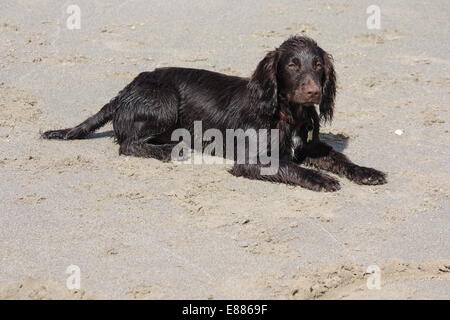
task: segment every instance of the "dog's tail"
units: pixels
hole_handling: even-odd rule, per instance
[[[113,99],[102,108],[99,112],[85,120],[85,121],[73,128],[46,131],[41,136],[46,139],[62,139],[64,140],[81,139],[85,138],[87,135],[93,132],[103,126],[107,123],[112,120],[117,104],[116,99]]]

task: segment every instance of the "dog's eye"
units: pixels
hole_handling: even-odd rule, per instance
[[[299,69],[300,71],[300,66],[295,63],[292,62],[288,64],[288,68],[294,70],[298,71]]]
[[[319,62],[316,62],[314,65],[314,69],[317,70],[318,70],[322,69],[323,65]]]

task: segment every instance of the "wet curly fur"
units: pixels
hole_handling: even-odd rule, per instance
[[[280,47],[266,54],[250,78],[235,77],[205,70],[181,68],[161,68],[140,74],[96,114],[74,128],[43,132],[43,138],[68,140],[84,138],[108,122],[113,121],[114,133],[120,154],[133,156],[154,158],[164,161],[170,160],[172,149],[176,143],[171,140],[171,132],[180,127],[193,132],[193,121],[202,121],[203,130],[214,128],[225,134],[225,129],[279,129],[279,140],[280,160],[278,170],[272,175],[262,175],[260,170],[264,165],[260,163],[235,164],[230,171],[234,176],[298,185],[314,191],[335,191],[341,188],[337,179],[320,171],[324,170],[347,178],[359,184],[373,185],[387,183],[385,174],[377,170],[356,165],[345,156],[319,139],[320,122],[332,121],[336,91],[336,77],[331,56],[318,46],[314,40],[301,36],[294,36],[285,41]],[[313,105],[318,105],[319,113]]]

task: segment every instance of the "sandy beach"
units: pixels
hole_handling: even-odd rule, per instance
[[[109,1],[1,0],[0,7],[0,297],[4,299],[450,299],[450,57],[448,39],[450,32],[450,5],[448,1],[388,0],[376,1],[381,11],[381,29],[367,29],[369,1],[297,0],[195,1]],[[334,122],[321,128],[322,136],[357,163],[388,172],[388,185],[361,186],[340,178],[342,188],[338,192],[321,193],[295,187],[234,177],[227,172],[229,165],[185,165],[119,155],[109,124],[83,141],[49,141],[39,138],[42,131],[74,126],[97,111],[140,72],[168,65],[197,68],[248,77],[267,51],[275,48],[292,34],[305,34],[315,39],[321,47],[333,55],[339,84]],[[79,266],[81,288],[67,290],[68,266]],[[73,4],[80,8],[80,28],[69,29],[67,8]],[[379,268],[379,288],[368,285],[373,268]]]

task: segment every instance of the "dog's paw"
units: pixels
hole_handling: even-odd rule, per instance
[[[52,130],[42,133],[42,138],[47,139],[63,139],[61,140],[67,139],[67,136],[70,130],[71,129],[63,129],[61,130]]]
[[[375,169],[365,167],[355,166],[349,173],[349,179],[358,184],[367,185],[379,185],[386,184],[387,182],[386,174],[382,172]]]
[[[333,178],[328,176],[324,176],[321,182],[319,183],[321,187],[321,189],[320,191],[330,192],[334,192],[340,190],[341,188],[339,181]]]
[[[334,192],[340,190],[341,187],[339,181],[335,179],[328,175],[317,172],[318,173],[310,174],[306,180],[306,183],[302,186],[304,187],[311,190],[315,191],[330,192]]]

